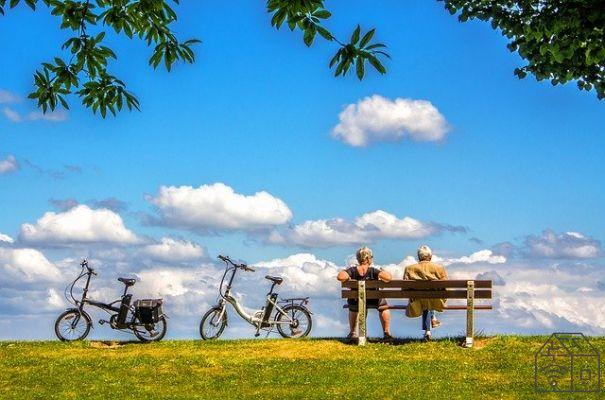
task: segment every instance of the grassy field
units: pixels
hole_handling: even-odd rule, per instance
[[[442,340],[429,343],[405,340],[392,345],[372,343],[362,348],[327,339],[297,340],[252,340],[207,342],[199,341],[168,341],[152,344],[105,342],[83,342],[72,344],[56,342],[0,342],[0,399],[243,399],[247,398],[264,399],[580,399],[605,399],[605,394],[579,394],[533,393],[534,353],[547,338],[505,336],[480,339],[475,349],[462,349],[456,340]],[[605,355],[605,338],[592,338],[591,343]]]

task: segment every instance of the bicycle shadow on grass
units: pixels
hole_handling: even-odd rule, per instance
[[[89,342],[89,348],[104,349],[114,349],[123,347],[129,345],[146,345],[151,342],[143,342],[136,340],[93,340]]]

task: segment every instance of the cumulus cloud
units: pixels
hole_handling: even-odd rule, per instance
[[[559,234],[551,230],[544,230],[541,235],[531,235],[526,237],[525,242],[525,248],[523,252],[526,256],[533,258],[572,259],[587,259],[596,258],[601,255],[601,245],[599,241],[586,236],[581,233],[571,231]]]
[[[275,271],[285,278],[289,289],[300,295],[309,294],[314,294],[320,296],[328,296],[333,294],[338,291],[338,285],[334,285],[334,281],[339,269],[337,265],[330,261],[319,259],[314,255],[309,253],[298,253],[285,258],[280,258],[262,262],[255,263],[254,267],[266,268],[271,271]]]
[[[407,216],[402,218],[381,210],[377,210],[362,215],[351,221],[340,218],[312,220],[284,229],[277,229],[271,232],[267,239],[267,243],[283,245],[292,245],[304,247],[324,247],[368,243],[378,239],[416,239],[425,237],[445,231],[457,231],[464,230],[464,228],[432,223],[426,223]]]
[[[57,199],[52,198],[48,200],[49,204],[61,211],[66,211],[75,207],[79,205],[80,204],[75,198]]]
[[[482,263],[485,264],[503,264],[507,262],[507,258],[504,256],[494,254],[490,249],[485,249],[472,253],[471,255],[458,257],[442,257],[436,254],[433,254],[432,259],[433,262],[446,266],[454,264],[465,264],[465,265]],[[412,265],[418,262],[415,256],[409,256],[405,257],[401,264],[405,266]]]
[[[106,209],[92,209],[85,205],[79,205],[64,212],[57,213],[53,212],[47,212],[34,224],[27,223],[22,225],[19,237],[22,242],[53,246],[66,246],[77,244],[115,244],[124,245],[137,243],[141,241],[133,232],[126,228],[122,219],[118,214]]]
[[[480,273],[477,274],[475,278],[477,280],[491,280],[494,286],[495,285],[505,285],[505,281],[501,275],[496,271],[492,270],[493,271],[488,271]]]
[[[120,212],[128,210],[128,204],[125,202],[114,197],[109,197],[101,200],[93,199],[83,203],[88,204],[92,208],[98,209],[96,208],[108,209],[115,212]],[[65,211],[75,207],[82,203],[72,197],[69,198],[59,199],[52,198],[48,200],[49,204],[55,208],[61,211]]]
[[[248,231],[268,228],[288,222],[292,217],[292,213],[286,204],[280,199],[264,191],[258,192],[253,195],[245,195],[237,193],[230,187],[221,183],[217,183],[210,185],[203,185],[196,188],[189,186],[161,186],[157,197],[147,196],[147,201],[156,206],[160,216],[159,224],[187,229],[202,233],[217,230],[237,231],[235,230]]]
[[[20,97],[13,93],[9,91],[0,89],[0,104],[4,104],[13,103],[19,102],[21,100]]]
[[[165,237],[158,243],[156,243],[145,246],[141,251],[141,255],[155,261],[167,263],[175,263],[199,260],[207,257],[205,249],[198,244],[193,242]]]
[[[14,243],[14,239],[6,234],[0,233],[0,242],[3,242],[11,244]]]
[[[0,160],[0,175],[3,174],[15,171],[19,168],[19,164],[16,159],[13,155],[8,155],[4,160]]]
[[[63,110],[58,110],[50,112],[45,113],[36,111],[24,115],[18,111],[15,110],[9,107],[4,107],[3,112],[6,118],[13,122],[18,123],[26,121],[42,121],[57,122],[61,122],[66,120],[68,116],[67,112]]]
[[[402,98],[388,99],[378,95],[364,98],[355,104],[349,104],[339,115],[339,123],[332,130],[333,137],[355,147],[365,146],[373,142],[396,141],[407,139],[414,141],[438,141],[444,139],[450,129],[444,117],[433,104],[425,100],[417,100]]]
[[[472,254],[447,257],[435,256],[436,261],[446,264],[450,279],[492,279],[494,283],[494,310],[477,314],[477,328],[490,333],[547,333],[559,329],[575,329],[599,335],[605,333],[605,320],[602,315],[604,266],[581,263],[546,263],[545,259],[527,264],[505,261],[486,249]],[[90,262],[100,275],[93,278],[90,295],[98,300],[112,300],[119,297],[122,286],[114,279],[119,276],[136,276],[139,280],[131,290],[135,298],[164,298],[166,312],[171,320],[170,337],[197,337],[201,315],[216,302],[223,265],[201,260],[185,267],[140,256],[141,247],[131,252],[128,248],[120,248],[120,257],[115,257],[100,251]],[[234,294],[250,313],[263,307],[269,284],[264,275],[282,276],[285,282],[276,289],[283,296],[311,296],[310,306],[313,312],[313,336],[339,336],[347,333],[347,312],[341,308],[344,302],[340,297],[340,285],[335,279],[337,272],[345,265],[306,252],[249,263],[257,269],[254,273],[238,272],[234,284]],[[44,318],[51,323],[65,305],[59,291],[77,272],[77,260],[48,261],[38,250],[5,248],[0,247],[0,274],[11,278],[0,281],[0,300],[4,306],[0,314],[20,316],[14,326],[23,328],[23,314],[36,314],[37,323]],[[458,335],[464,328],[464,313],[449,311],[439,315],[443,323],[438,335]],[[418,321],[405,318],[402,313],[393,313],[393,331],[398,336],[419,335]],[[242,321],[229,309],[229,326],[224,337],[252,337],[254,329]],[[401,279],[405,261],[378,266],[390,270],[396,279]],[[369,319],[370,335],[380,333],[377,315],[371,311]],[[116,337],[117,333],[108,329],[94,330],[92,337]],[[169,238],[164,238],[157,243],[157,249],[170,248]],[[53,332],[49,330],[39,334],[48,338]],[[389,300],[394,304],[405,304],[406,301]],[[22,254],[17,251],[30,252],[29,259]],[[21,337],[15,327],[14,337]]]
[[[51,282],[60,280],[60,271],[55,264],[51,263],[40,251],[28,248],[12,248],[0,247],[0,268],[3,278],[0,282],[0,286],[13,285],[35,282]]]

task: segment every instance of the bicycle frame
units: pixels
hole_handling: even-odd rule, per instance
[[[278,294],[273,292],[276,284],[274,282],[270,290],[267,294],[265,307],[252,315],[247,312],[235,297],[231,296],[233,283],[237,270],[242,267],[232,263],[232,268],[227,264],[219,289],[221,299],[218,305],[220,311],[217,320],[221,321],[226,311],[226,303],[230,304],[239,316],[257,329],[257,336],[261,328],[270,328],[269,333],[277,324],[288,325],[294,322],[283,309],[279,304],[300,302],[300,305],[304,305],[308,300],[308,298],[294,298],[278,300]],[[270,315],[265,315],[269,304],[276,312],[276,317],[270,320]],[[231,270],[231,274],[224,292],[222,292],[222,286],[226,276]],[[279,321],[277,320],[277,316],[281,314],[286,318]]]
[[[135,319],[133,318],[129,321],[113,321],[114,317],[118,316],[121,310],[121,304],[126,296],[132,296],[127,294],[128,290],[128,286],[125,286],[124,292],[121,298],[109,303],[98,301],[88,298],[88,294],[91,278],[91,276],[97,274],[86,264],[82,264],[83,270],[77,278],[69,286],[71,296],[80,315],[72,321],[71,326],[76,327],[83,313],[86,313],[83,306],[88,305],[104,310],[110,314],[110,320],[108,321],[100,320],[99,323],[102,324],[108,322],[113,329],[123,330],[124,329],[131,329],[143,325],[135,323]],[[81,298],[78,300],[73,297],[73,287],[78,280],[85,275],[87,276]],[[134,307],[128,304],[128,311],[135,313]],[[84,272],[84,268],[86,268],[86,272]]]

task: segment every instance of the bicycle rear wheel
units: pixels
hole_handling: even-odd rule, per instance
[[[218,339],[223,332],[227,324],[227,315],[226,310],[222,312],[222,318],[221,315],[221,311],[222,311],[220,307],[212,307],[209,311],[205,313],[201,320],[199,329],[201,337],[205,340],[209,340]]]
[[[165,335],[167,331],[167,322],[164,316],[161,316],[157,323],[152,324],[138,325],[133,328],[133,332],[138,339],[143,342],[151,342],[158,341],[162,340]]]
[[[290,305],[283,308],[284,313],[278,312],[276,320],[277,329],[281,336],[285,338],[299,338],[306,337],[310,332],[312,328],[312,321],[310,313],[305,307],[298,305]]]

